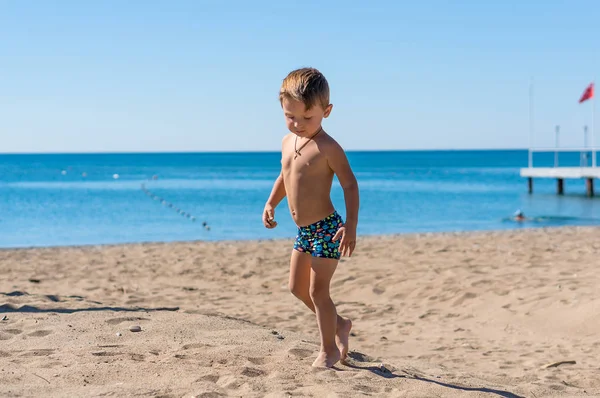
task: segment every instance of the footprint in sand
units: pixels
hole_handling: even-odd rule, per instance
[[[268,362],[266,358],[262,357],[247,357],[248,361],[255,365],[264,365]]]
[[[216,392],[205,392],[197,396],[199,398],[221,398],[225,396],[226,395]]]
[[[47,356],[51,355],[56,351],[53,349],[33,349],[28,351],[21,355],[22,356],[28,357],[33,356]]]
[[[196,349],[202,349],[208,347],[213,347],[209,344],[199,343],[193,343],[191,344],[187,344],[183,346],[182,347],[183,350]]]
[[[261,370],[262,369],[250,368],[246,367],[242,370],[241,374],[248,377],[257,377],[262,376],[266,374],[265,371]]]
[[[458,306],[462,304],[467,300],[476,298],[477,296],[476,294],[471,292],[468,292],[463,295],[463,296],[456,300],[453,304],[453,306]]]
[[[17,335],[22,333],[23,331],[19,329],[6,329],[1,331],[0,332],[0,341],[4,340],[8,340],[12,339],[14,335]]]
[[[114,318],[106,320],[107,323],[111,325],[116,325],[125,322],[145,321],[149,321],[151,320],[147,318],[137,317],[122,317],[118,318]]]
[[[300,359],[303,359],[310,356],[314,353],[312,350],[304,349],[293,348],[288,351],[288,353]]]
[[[361,384],[353,386],[354,391],[355,390],[369,394],[372,393],[376,393],[380,390],[366,385],[359,385]]]
[[[385,293],[385,288],[377,286],[375,286],[372,290],[373,293],[377,295],[381,295],[381,294]]]
[[[204,381],[212,383],[215,383],[219,380],[220,376],[218,375],[209,374],[211,375],[207,375],[203,376],[196,380],[196,382],[200,382]]]
[[[146,300],[145,299],[137,298],[132,298],[134,299],[127,300],[126,303],[128,305],[134,305],[142,303]]]
[[[52,331],[46,330],[39,330],[28,334],[28,336],[33,337],[43,337],[53,333]]]
[[[123,353],[119,352],[114,352],[100,351],[98,352],[92,352],[92,355],[97,356],[105,357],[108,356],[112,356],[123,355]]]

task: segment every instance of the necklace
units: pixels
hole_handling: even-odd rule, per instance
[[[301,155],[300,151],[312,140],[322,131],[323,131],[322,126],[319,130],[310,137],[309,138],[305,143],[300,146],[300,148],[296,149],[298,137],[296,134],[294,145],[294,153],[295,151],[294,159]]]

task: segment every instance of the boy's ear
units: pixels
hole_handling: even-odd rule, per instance
[[[333,104],[329,104],[326,108],[324,114],[324,118],[327,118],[330,114],[332,110],[333,106]]]

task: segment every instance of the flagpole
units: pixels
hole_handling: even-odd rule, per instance
[[[533,143],[533,132],[534,128],[533,113],[533,77],[530,78],[529,97],[529,139],[528,162],[528,167],[531,168],[533,167],[533,155],[532,151]]]
[[[592,99],[592,111],[591,130],[592,152],[592,167],[596,167],[596,151],[595,130],[595,111],[596,97],[596,93],[594,92]],[[593,82],[593,88],[595,92],[595,82]]]

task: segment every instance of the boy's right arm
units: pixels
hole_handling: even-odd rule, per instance
[[[286,192],[283,177],[283,169],[275,181],[270,195],[265,205],[262,218],[265,227],[271,229],[276,227],[277,223],[274,218],[275,209],[280,202],[285,198]],[[282,145],[282,155],[285,147],[286,140],[289,140],[292,135],[291,133],[283,137],[281,145]]]
[[[275,209],[279,203],[283,200],[286,195],[285,187],[282,173],[280,173],[274,184],[270,195],[265,205],[262,218],[264,226],[269,229],[277,227],[277,223],[274,219],[274,215]]]

